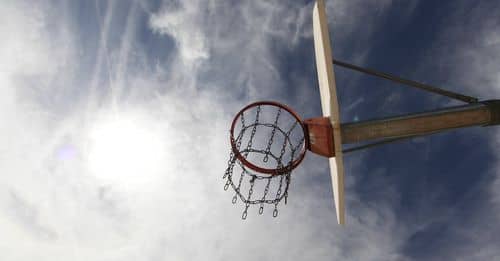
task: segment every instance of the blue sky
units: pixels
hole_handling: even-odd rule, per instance
[[[499,258],[500,174],[498,127],[464,129],[415,139],[345,155],[347,226],[336,225],[327,160],[309,153],[294,173],[287,206],[281,206],[278,218],[273,218],[270,211],[259,217],[257,208],[250,208],[247,220],[240,219],[244,206],[231,204],[232,193],[223,191],[223,176],[229,154],[228,128],[233,115],[244,105],[259,100],[274,100],[288,104],[305,118],[321,115],[312,41],[312,1],[4,1],[0,5],[0,145],[0,260],[277,260],[422,260],[494,260]],[[499,98],[500,41],[498,9],[500,4],[493,1],[326,1],[334,57],[484,99]],[[408,113],[459,104],[451,100],[343,69],[335,68],[343,122]]]

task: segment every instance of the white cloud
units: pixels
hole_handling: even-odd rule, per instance
[[[182,5],[176,9],[170,10],[170,6],[164,7],[161,13],[152,15],[150,21],[152,28],[160,33],[166,33],[172,36],[178,44],[180,55],[187,65],[209,57],[209,51],[206,45],[207,37],[200,26],[202,21],[199,21],[200,16],[199,3],[191,3]]]

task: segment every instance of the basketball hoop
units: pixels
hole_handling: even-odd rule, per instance
[[[249,206],[253,204],[260,204],[259,214],[263,214],[264,204],[274,204],[273,217],[278,215],[277,206],[284,197],[286,205],[292,171],[301,163],[307,150],[329,159],[332,190],[338,224],[345,225],[344,166],[343,155],[346,153],[406,139],[448,130],[472,126],[500,125],[500,99],[480,102],[477,98],[446,90],[429,84],[425,84],[333,59],[325,4],[325,0],[317,0],[313,7],[312,20],[315,60],[322,112],[322,116],[303,120],[290,108],[277,102],[264,101],[250,104],[237,113],[231,125],[230,134],[231,151],[227,168],[223,177],[226,181],[224,188],[226,190],[231,186],[235,192],[232,202],[236,203],[239,198],[246,205],[241,219],[246,219]],[[364,121],[342,123],[335,79],[333,64],[342,67],[469,103],[468,105],[451,107],[430,111]],[[374,142],[343,150],[343,144],[365,142],[370,140]]]
[[[231,153],[228,162],[228,166],[223,177],[226,181],[224,187],[225,191],[231,186],[235,193],[232,199],[234,205],[239,198],[245,205],[241,219],[246,219],[250,205],[260,204],[258,214],[263,214],[265,204],[274,205],[273,217],[278,216],[278,204],[284,199],[286,205],[291,178],[291,173],[303,160],[307,150],[324,157],[330,158],[330,163],[332,167],[332,178],[334,197],[339,224],[344,224],[343,199],[343,181],[338,173],[343,175],[342,154],[348,152],[396,141],[405,138],[415,137],[462,126],[481,126],[498,125],[500,121],[500,101],[493,100],[470,105],[452,107],[434,111],[359,122],[346,123],[341,125],[343,132],[335,128],[330,117],[316,117],[302,121],[298,115],[288,107],[280,103],[268,101],[258,102],[248,105],[238,112],[232,122],[230,132]],[[342,150],[342,143],[352,143],[366,140],[379,140],[375,142]],[[418,125],[419,129],[412,126]],[[340,146],[340,150],[335,149]]]
[[[239,161],[249,168],[260,173],[274,175],[281,175],[289,172],[298,166],[303,159],[306,151],[305,136],[305,129],[299,116],[287,106],[276,102],[268,101],[261,101],[249,105],[245,107],[237,114],[232,123],[230,133],[230,137],[232,150]],[[269,133],[265,149],[257,149],[253,147],[256,138],[261,141],[262,136]],[[268,110],[270,116],[275,111],[276,113],[272,123],[262,118],[262,112]],[[241,149],[241,143],[250,128],[251,130],[247,145],[244,149]],[[247,159],[248,153],[256,153],[264,156],[261,162],[255,158]],[[244,114],[251,115],[255,115],[254,122],[250,124],[246,125]],[[274,145],[279,145],[280,150],[279,155],[275,155],[272,150]],[[235,139],[235,132],[239,122],[242,122],[238,134]],[[269,164],[269,156],[276,160],[275,164]],[[298,125],[301,129],[296,133],[292,133]],[[290,156],[284,165],[287,152]],[[277,144],[276,141],[280,140],[280,134],[282,143]],[[288,122],[289,126],[285,126]]]
[[[287,106],[276,102],[268,101],[263,101],[250,104],[237,113],[232,123],[230,132],[231,152],[224,178],[227,179],[224,189],[227,190],[231,186],[235,192],[232,202],[236,203],[238,197],[246,205],[241,218],[246,219],[248,207],[253,204],[260,204],[259,214],[263,214],[264,204],[274,204],[273,216],[276,217],[278,213],[277,206],[284,197],[286,204],[291,176],[291,171],[301,163],[305,155],[308,140],[305,127],[297,114]]]

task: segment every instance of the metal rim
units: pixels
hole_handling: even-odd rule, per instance
[[[277,102],[271,101],[258,101],[260,102],[255,102],[248,105],[243,108],[237,113],[232,122],[230,132],[230,136],[231,148],[237,159],[241,161],[245,166],[255,171],[266,174],[273,175],[281,175],[291,171],[297,167],[301,163],[305,156],[308,139],[305,127],[300,117],[292,109],[285,105]],[[245,111],[253,107],[259,106],[262,105],[266,105],[278,107],[286,111],[292,115],[300,126],[302,130],[304,136],[304,140],[301,151],[296,159],[286,166],[281,168],[264,168],[257,166],[250,162],[244,157],[241,154],[236,147],[236,142],[234,136],[234,129],[239,118],[243,113]]]

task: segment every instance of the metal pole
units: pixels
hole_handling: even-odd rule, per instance
[[[364,68],[344,62],[338,60],[332,59],[334,64],[353,70],[357,71],[378,77],[386,79],[403,84],[427,91],[442,95],[451,98],[459,100],[464,102],[471,103],[475,103],[479,100],[476,98],[449,91],[433,86],[426,84],[421,83],[414,81],[405,79],[389,74],[373,70],[373,69]]]
[[[342,143],[346,144],[378,139],[387,138],[391,139],[408,136],[420,135],[458,128],[473,126],[482,126],[500,124],[500,100],[496,100],[462,106],[446,108],[433,111],[405,115],[380,119],[371,120],[360,122],[354,122],[341,124],[342,138]]]

